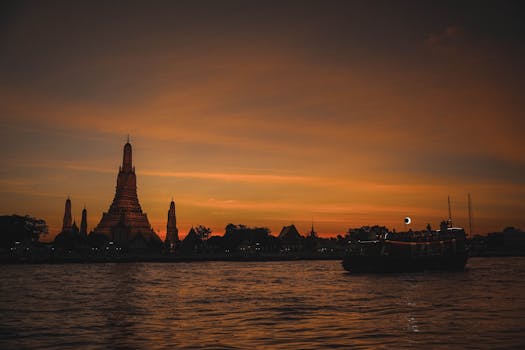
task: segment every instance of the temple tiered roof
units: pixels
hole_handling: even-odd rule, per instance
[[[108,236],[108,238],[124,245],[132,241],[140,234],[146,242],[161,242],[159,238],[151,227],[147,215],[143,212],[138,200],[137,191],[135,169],[132,163],[132,147],[128,140],[124,147],[123,158],[123,162],[118,174],[115,197],[107,212],[104,213],[99,223],[94,230],[94,234],[102,234]],[[121,226],[124,221],[126,227]],[[125,235],[122,234],[124,228]]]

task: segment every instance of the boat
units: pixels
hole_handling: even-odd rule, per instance
[[[465,229],[457,227],[451,227],[450,222],[443,221],[440,226],[440,230],[432,231],[429,227],[426,231],[394,233],[389,232],[378,235],[375,239],[350,241],[347,253],[343,259],[342,264],[344,269],[353,273],[378,273],[401,272],[422,272],[428,270],[445,270],[452,271],[465,269],[468,257]]]

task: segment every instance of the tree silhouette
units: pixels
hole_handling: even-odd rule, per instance
[[[195,228],[195,231],[200,239],[204,241],[208,239],[211,233],[211,229],[202,225],[200,225]]]
[[[10,216],[0,216],[0,247],[8,248],[17,242],[23,242],[27,244],[38,242],[40,236],[48,233],[48,229],[46,221],[29,216],[12,215]]]

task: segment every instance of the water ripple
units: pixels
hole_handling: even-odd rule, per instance
[[[0,266],[2,281],[0,285],[0,349],[7,349],[231,349],[310,349],[331,348],[354,349],[385,348],[521,348],[525,346],[525,258],[506,259],[470,259],[467,271],[455,273],[444,272],[384,275],[353,275],[343,271],[338,261],[299,261],[258,263],[244,262],[161,263],[38,265]]]

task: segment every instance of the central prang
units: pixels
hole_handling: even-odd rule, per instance
[[[122,246],[145,247],[152,245],[158,245],[161,241],[152,228],[146,214],[142,212],[137,195],[136,177],[135,170],[132,163],[132,147],[129,141],[124,145],[122,166],[119,169],[115,195],[113,201],[110,206],[108,212],[104,213],[99,223],[96,227],[93,233],[107,236],[109,239]]]

